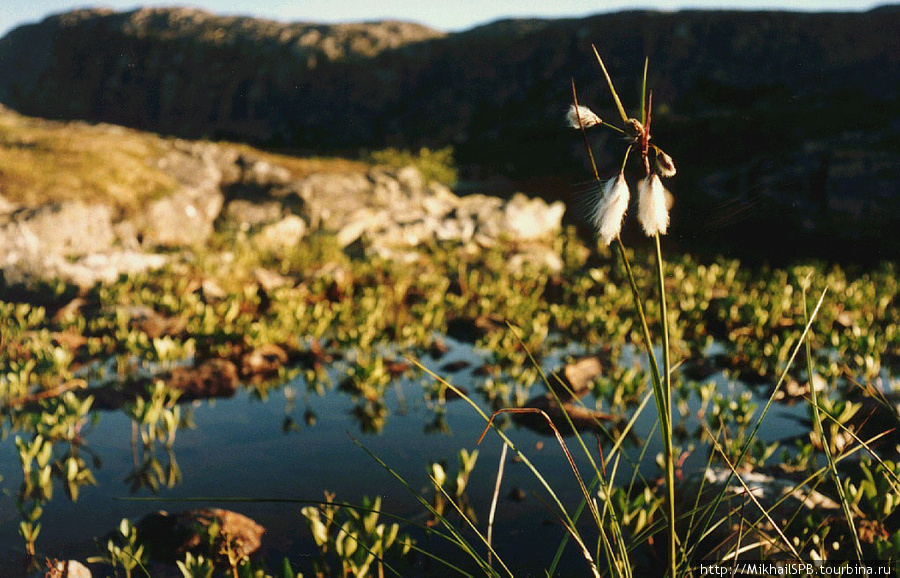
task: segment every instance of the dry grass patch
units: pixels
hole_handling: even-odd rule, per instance
[[[175,178],[160,169],[155,161],[172,149],[172,141],[154,134],[112,125],[51,121],[23,116],[0,106],[0,195],[11,201],[29,206],[36,206],[50,202],[80,199],[86,202],[108,204],[124,215],[136,212],[148,201],[174,192],[179,186]],[[369,163],[338,158],[315,157],[305,158],[256,149],[248,145],[233,143],[218,143],[223,150],[228,149],[287,168],[293,177],[299,179],[314,173],[366,172],[370,167]]]
[[[0,191],[8,200],[32,206],[54,201],[80,199],[87,202],[106,203],[126,213],[135,210],[148,200],[173,192],[177,186],[176,181],[155,166],[152,161],[160,156],[165,146],[164,140],[155,135],[109,125],[93,125],[77,122],[68,123],[48,121],[22,116],[6,109],[0,109]]]
[[[256,159],[264,160],[273,164],[285,167],[289,170],[293,178],[300,179],[315,173],[345,173],[349,172],[364,173],[370,169],[373,164],[362,161],[333,157],[303,157],[263,150],[258,149],[246,144],[236,143],[219,143],[223,146]]]

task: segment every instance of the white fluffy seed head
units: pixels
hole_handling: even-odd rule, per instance
[[[676,168],[673,159],[669,155],[658,149],[656,156],[656,160],[657,172],[663,177],[673,177],[676,173]]]
[[[582,127],[587,128],[602,124],[602,119],[587,107],[573,104],[569,108],[566,117],[568,125],[573,128],[577,129]]]
[[[630,193],[623,174],[620,172],[617,176],[605,182],[602,191],[593,211],[592,220],[603,243],[607,246],[620,235],[623,220],[630,198]]]
[[[666,200],[666,191],[658,175],[654,173],[649,177],[641,180],[638,186],[638,219],[647,235],[652,237],[657,234],[665,234],[669,223],[669,218]]]

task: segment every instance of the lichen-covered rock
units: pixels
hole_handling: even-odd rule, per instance
[[[243,155],[238,157],[236,163],[241,170],[241,174],[240,178],[241,182],[247,184],[262,188],[267,188],[287,184],[291,179],[291,173],[287,168],[272,163],[268,161],[254,159]]]
[[[82,288],[89,288],[99,283],[113,283],[122,276],[130,276],[140,273],[164,267],[170,260],[167,256],[136,251],[124,250],[114,250],[111,251],[91,253],[80,258],[73,262],[62,259],[57,259],[50,263],[45,262],[43,275],[53,272],[60,278]]]
[[[264,248],[275,249],[280,249],[289,248],[299,243],[305,235],[307,231],[307,224],[301,217],[294,215],[288,215],[279,221],[270,224],[264,227],[255,238],[257,243]]]
[[[0,265],[0,271],[4,284],[8,286],[32,286],[41,280],[58,279],[83,289],[87,289],[99,283],[113,283],[121,277],[161,268],[169,262],[168,256],[127,250],[108,250],[103,252],[95,252],[72,260],[57,254],[28,254]]]
[[[518,194],[509,200],[479,195],[460,197],[439,183],[426,183],[416,168],[406,167],[398,170],[379,168],[371,170],[367,180],[358,175],[315,175],[304,180],[300,190],[311,222],[323,228],[336,231],[339,246],[347,247],[361,240],[370,253],[389,258],[408,259],[410,249],[434,241],[458,242],[464,245],[473,241],[482,247],[491,246],[504,239],[526,242],[519,254],[511,260],[511,268],[519,270],[529,263],[555,271],[562,269],[562,261],[547,242],[560,228],[565,206],[561,203],[548,204],[540,199]]]
[[[236,199],[231,201],[225,206],[224,215],[225,220],[243,230],[276,222],[283,217],[284,209],[282,203],[272,200],[257,202],[244,199]]]

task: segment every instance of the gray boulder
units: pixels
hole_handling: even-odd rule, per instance
[[[226,221],[235,225],[242,230],[247,230],[251,228],[275,222],[281,219],[284,213],[284,208],[281,202],[272,200],[257,202],[244,199],[234,199],[227,204],[224,211],[224,217]]]
[[[305,221],[300,217],[296,215],[288,215],[279,221],[267,225],[261,229],[255,240],[260,247],[268,249],[282,249],[289,248],[297,244],[305,235],[307,231],[307,226]]]
[[[559,231],[563,215],[565,211],[565,205],[559,201],[549,205],[540,198],[529,198],[519,192],[507,202],[503,210],[505,230],[514,238],[524,240],[532,240],[546,238]]]
[[[81,201],[69,201],[45,205],[34,209],[22,209],[0,216],[0,254],[8,259],[31,255],[47,255],[74,256],[107,249],[115,239],[112,221],[112,210],[105,205],[87,204]]]
[[[200,244],[207,240],[214,230],[213,225],[224,203],[224,196],[218,188],[207,189],[187,189],[151,203],[146,212],[135,220],[145,245],[154,246],[176,247]]]
[[[182,188],[176,193],[151,202],[145,211],[131,220],[145,245],[170,247],[189,246],[204,242],[213,231],[213,225],[224,204],[224,196],[221,189],[223,182],[238,179],[237,154],[211,144],[176,141],[171,150],[157,161],[158,166],[176,179]]]
[[[74,260],[58,254],[29,254],[15,260],[6,262],[0,266],[4,283],[8,285],[32,286],[41,279],[59,279],[83,289],[89,288],[98,283],[113,283],[122,275],[132,275],[163,267],[169,260],[167,256],[129,250],[109,250],[87,254]]]

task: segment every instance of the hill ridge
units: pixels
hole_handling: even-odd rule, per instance
[[[734,233],[743,246],[762,225],[834,236],[838,243],[868,237],[876,245],[900,219],[900,205],[889,198],[900,189],[900,173],[883,158],[900,152],[900,114],[894,100],[900,86],[900,8],[889,6],[863,13],[745,12],[686,11],[673,13],[632,11],[557,20],[503,20],[461,32],[446,34],[408,24],[295,25],[164,9],[62,15],[16,30],[0,40],[0,102],[23,113],[51,118],[103,121],[185,138],[229,139],[319,153],[342,154],[388,147],[454,146],[464,176],[502,175],[530,193],[570,201],[565,183],[584,181],[588,165],[580,143],[562,123],[574,78],[581,101],[609,119],[616,115],[590,47],[595,44],[603,55],[627,108],[634,114],[645,57],[650,61],[648,84],[654,91],[654,135],[680,163],[674,192],[680,203],[672,219],[695,219],[729,198],[761,194],[743,232]],[[613,170],[613,159],[599,156],[601,171]],[[400,41],[395,30],[408,30]]]

